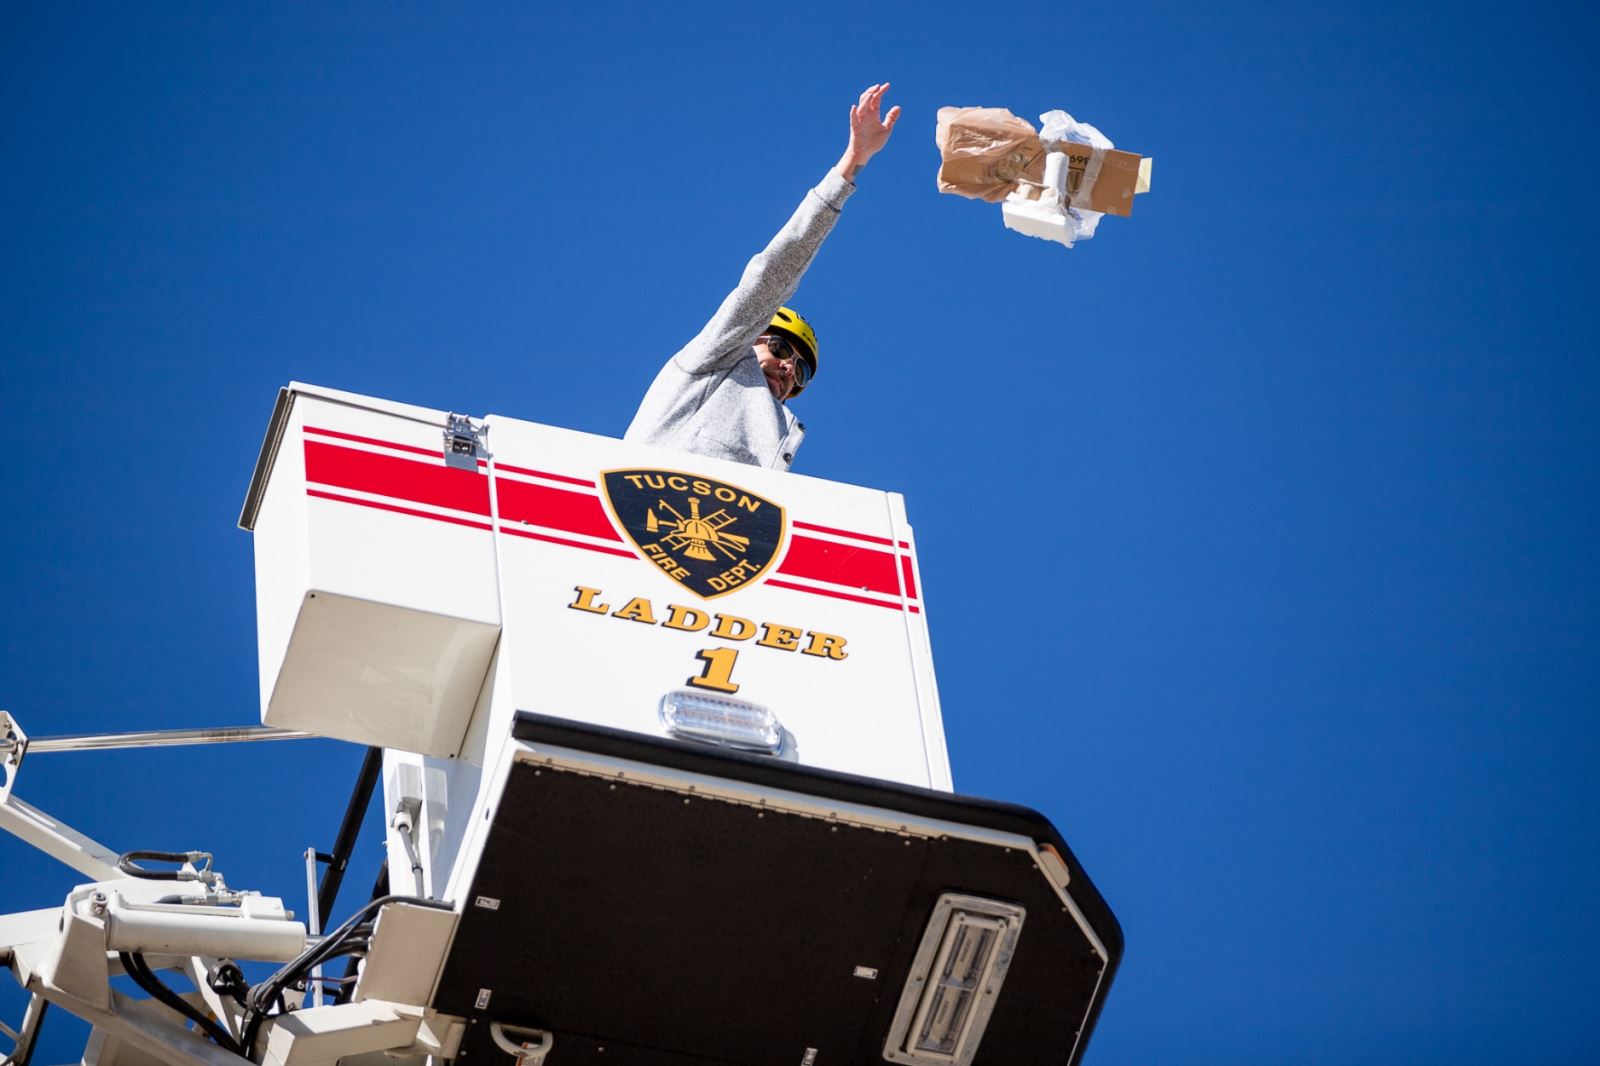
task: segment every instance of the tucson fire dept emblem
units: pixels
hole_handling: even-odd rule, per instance
[[[666,470],[627,469],[604,472],[602,481],[613,515],[644,558],[696,595],[709,599],[725,594],[754,581],[771,565],[784,535],[784,508],[747,490],[698,475]]]

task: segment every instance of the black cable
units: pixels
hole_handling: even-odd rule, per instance
[[[253,1055],[255,1040],[270,1008],[275,1004],[281,1013],[284,1009],[283,992],[292,985],[299,985],[306,974],[323,962],[356,949],[346,947],[345,942],[358,934],[363,927],[357,922],[363,915],[359,912],[350,920],[264,981],[256,985],[249,994],[249,1008],[241,1031],[243,1048],[247,1057]]]
[[[239,1042],[242,1049],[239,1053],[248,1058],[253,1057],[255,1040],[271,1006],[291,983],[326,960],[342,954],[344,943],[363,929],[363,921],[373,912],[390,903],[400,902],[433,909],[454,910],[454,905],[449,902],[402,895],[386,895],[370,901],[337,928],[267,979],[254,987],[249,996],[250,1005]]]
[[[341,929],[337,940],[331,935],[283,969],[255,987],[250,996],[252,1007],[259,1009],[263,999],[280,997],[283,990],[289,986],[303,987],[301,980],[313,969],[332,959],[355,952],[365,952],[366,943],[348,944],[344,942],[357,937],[371,938],[371,925],[359,925],[346,930]]]
[[[194,1022],[220,1047],[237,1055],[242,1053],[241,1045],[220,1025],[181,997],[157,978],[146,962],[142,954],[136,953],[120,952],[119,957],[125,970],[134,981],[155,999],[177,1011]]]
[[[170,852],[150,850],[136,850],[120,855],[116,864],[119,871],[131,877],[152,880],[179,881],[204,881],[209,870],[211,855],[203,852]],[[135,860],[144,860],[182,864],[197,862],[202,859],[208,860],[206,866],[196,873],[190,873],[181,869],[173,870],[152,870],[139,866]]]

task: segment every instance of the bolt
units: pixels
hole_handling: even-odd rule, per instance
[[[97,891],[91,895],[91,912],[97,916],[104,916],[107,910],[108,904],[108,897],[102,892]]]

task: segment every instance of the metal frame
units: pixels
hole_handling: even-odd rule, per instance
[[[48,1010],[49,1002],[36,992],[31,994],[20,1029],[14,1030],[0,1022],[0,1033],[13,1040],[13,1048],[2,1061],[8,1066],[29,1066],[42,1022]]]
[[[64,735],[26,739],[25,750],[30,753],[107,750],[305,739],[315,738],[317,734],[263,726],[157,730],[117,733]]]
[[[31,754],[304,739],[314,734],[267,727],[232,727],[161,730],[98,734],[84,734],[29,738],[13,715],[0,711],[0,767],[5,773],[0,785],[0,828],[96,881],[114,880],[124,876],[117,866],[117,852],[16,796],[15,787],[24,756]]]

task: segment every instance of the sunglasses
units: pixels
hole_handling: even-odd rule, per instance
[[[781,362],[792,363],[796,391],[808,385],[812,373],[810,365],[801,355],[798,347],[784,336],[776,334],[764,334],[760,339],[773,357]]]

